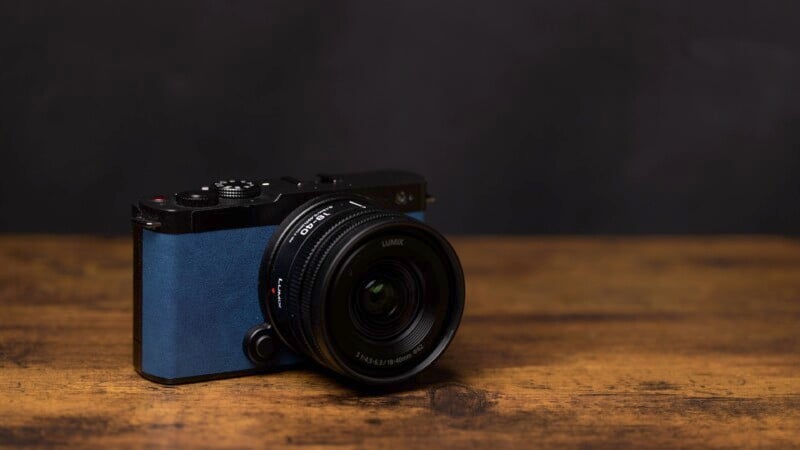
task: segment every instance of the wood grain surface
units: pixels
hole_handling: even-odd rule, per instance
[[[800,448],[800,239],[778,237],[615,238],[453,238],[463,262],[467,281],[467,307],[460,332],[439,364],[402,389],[386,392],[361,391],[309,369],[171,387],[154,384],[139,377],[131,367],[131,245],[127,238],[8,236],[0,237],[0,447],[161,448],[207,447],[410,448],[729,448],[733,447]]]

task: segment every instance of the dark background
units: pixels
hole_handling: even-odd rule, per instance
[[[800,1],[502,1],[498,2],[256,1],[4,1],[0,7],[0,231],[127,233],[130,202],[142,196],[197,186],[214,179],[392,168],[410,169],[425,174],[438,201],[428,215],[433,224],[450,233],[686,233],[741,232],[797,233],[800,228]]]

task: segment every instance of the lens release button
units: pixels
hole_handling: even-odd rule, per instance
[[[255,354],[262,360],[266,360],[270,358],[274,352],[275,348],[274,341],[271,336],[266,335],[262,335],[257,338],[255,342]]]
[[[266,324],[262,324],[249,330],[245,337],[244,344],[246,354],[251,361],[257,364],[261,364],[270,360],[276,351],[278,346],[272,334],[270,325]]]

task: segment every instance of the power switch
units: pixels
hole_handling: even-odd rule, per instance
[[[335,184],[340,183],[342,182],[342,178],[340,176],[329,174],[322,173],[317,175],[318,178],[321,183],[331,183]]]
[[[284,181],[294,185],[299,188],[303,186],[304,182],[300,179],[288,176],[285,176],[281,178]]]

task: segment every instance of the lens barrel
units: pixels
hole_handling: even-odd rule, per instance
[[[402,213],[381,209],[362,197],[351,195],[317,197],[296,209],[279,226],[266,249],[261,268],[260,286],[263,310],[281,340],[293,350],[342,375],[367,384],[388,384],[403,381],[425,369],[440,356],[452,339],[460,322],[464,304],[464,280],[459,260],[449,243],[431,227]]]

